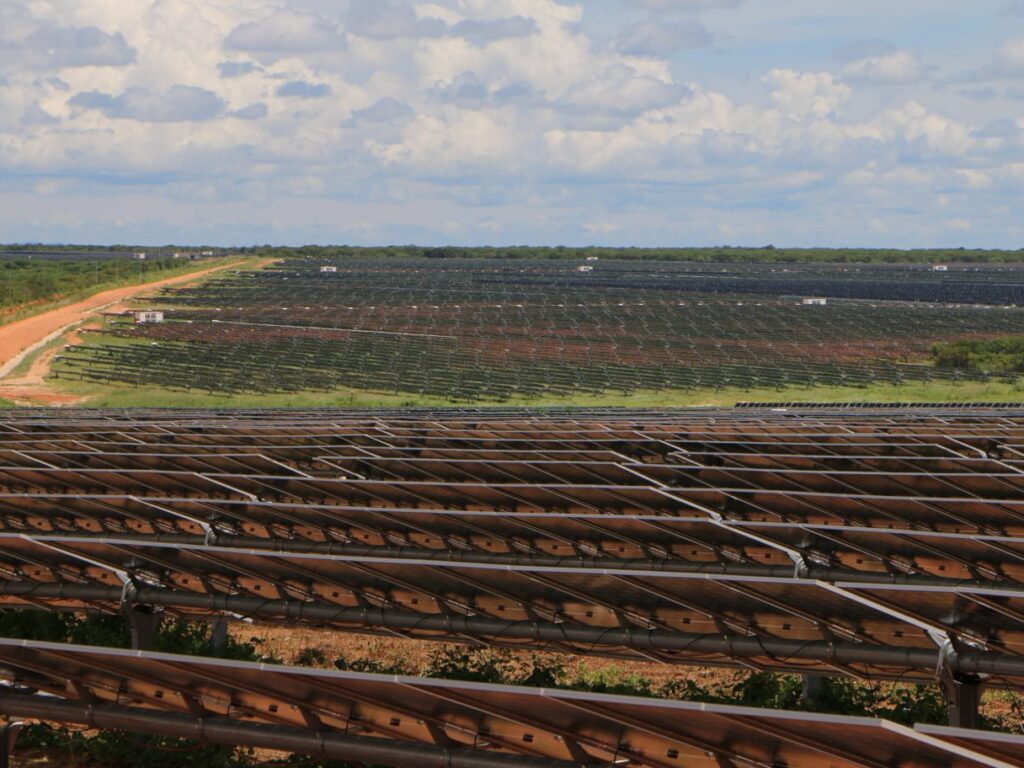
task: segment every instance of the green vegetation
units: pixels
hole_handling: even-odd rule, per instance
[[[310,245],[296,248],[261,246],[239,249],[239,252],[280,258],[299,257],[327,258],[336,257],[370,258],[375,257],[454,259],[502,258],[507,259],[582,259],[593,256],[605,259],[708,262],[727,263],[1003,263],[1024,261],[1024,250],[994,250],[957,248],[904,250],[896,249],[852,249],[752,247],[723,246],[678,248],[614,248],[595,246],[572,248],[563,246],[547,247],[514,246],[506,247],[426,247],[411,245],[382,247],[318,246]]]
[[[906,250],[881,248],[785,248],[768,245],[755,247],[723,246],[668,248],[616,248],[596,246],[573,248],[564,246],[542,247],[527,246],[431,247],[412,245],[373,247],[308,245],[299,247],[278,247],[263,245],[234,249],[236,253],[280,258],[301,257],[327,258],[336,257],[423,257],[435,259],[480,258],[533,259],[578,259],[594,256],[611,259],[684,261],[732,263],[1004,263],[1024,261],[1024,250],[998,250],[955,248]],[[71,245],[63,246],[20,245],[8,247],[20,253],[128,253],[141,247],[120,245],[107,248]],[[199,250],[207,247],[167,245],[159,250]]]
[[[7,322],[35,311],[40,311],[55,303],[76,300],[104,290],[163,279],[214,267],[227,262],[223,260],[183,261],[167,258],[132,261],[120,258],[90,260],[28,259],[6,260],[0,259],[0,322]]]
[[[1024,337],[1015,336],[988,340],[967,340],[935,345],[932,352],[936,367],[941,368],[975,371],[993,375],[1016,376],[1024,372]]]
[[[130,648],[130,626],[125,616],[98,614],[83,615],[43,611],[0,610],[0,637],[118,648]],[[165,619],[157,635],[155,651],[202,656],[213,656],[211,624],[205,623],[191,623],[180,620]],[[223,657],[234,660],[278,663],[278,659],[260,654],[258,650],[258,640],[243,644],[230,637]]]
[[[215,394],[113,384],[98,384],[58,378],[51,382],[58,390],[82,397],[84,406],[109,408],[164,407],[189,408],[367,408],[442,407],[499,405],[504,407],[563,408],[611,407],[652,408],[706,406],[732,406],[739,402],[1009,402],[1024,401],[1024,383],[1003,381],[924,382],[895,385],[880,383],[865,387],[800,387],[757,389],[730,388],[687,391],[640,391],[627,395],[616,393],[564,397],[516,398],[501,402],[475,401],[471,403],[431,396],[385,393],[344,388],[331,392],[307,392],[265,395],[253,394]]]
[[[563,657],[552,654],[533,654],[526,656],[502,650],[476,649],[454,645],[442,645],[431,650],[426,667],[418,669],[403,661],[383,663],[375,659],[337,660],[334,667],[345,670],[536,687],[559,688],[597,693],[755,707],[768,709],[809,711],[850,716],[879,717],[908,726],[917,723],[945,723],[949,717],[946,706],[937,685],[863,683],[843,678],[825,678],[813,701],[804,701],[802,679],[796,675],[755,672],[735,672],[714,683],[704,685],[689,679],[672,679],[662,685],[641,674],[612,665],[594,668],[584,665],[573,670],[566,666]],[[1012,714],[983,717],[983,728],[999,730],[1018,730],[1020,713],[1018,703],[1011,703]]]

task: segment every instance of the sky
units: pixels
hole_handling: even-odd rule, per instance
[[[431,0],[0,0],[0,242],[164,244],[528,244],[678,246],[700,245],[1024,247],[1024,0]]]

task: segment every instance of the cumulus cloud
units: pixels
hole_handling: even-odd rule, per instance
[[[933,112],[919,102],[911,101],[900,107],[887,110],[864,126],[865,131],[876,139],[893,144],[906,156],[926,158],[942,155],[958,158],[967,154],[972,147],[971,130],[964,123]]]
[[[0,5],[0,62],[59,69],[81,67],[124,67],[136,61],[136,52],[120,32],[106,32],[94,26],[67,26],[52,20],[36,18],[26,7],[15,3]]]
[[[182,85],[176,85],[164,91],[158,92],[143,88],[132,88],[117,96],[97,91],[90,91],[77,94],[67,101],[70,106],[90,110],[96,110],[111,118],[157,123],[206,121],[214,118],[223,112],[225,104],[215,93],[198,87]]]
[[[566,107],[572,110],[574,114],[595,112],[633,116],[676,103],[690,91],[686,86],[644,75],[626,64],[615,63],[596,73],[594,77],[574,87],[566,99]]]
[[[926,68],[914,52],[903,50],[898,50],[879,55],[862,58],[848,62],[843,70],[844,77],[853,82],[886,85],[905,85],[917,82],[925,76]]]
[[[1005,41],[996,51],[993,62],[993,67],[995,74],[1013,77],[1024,76],[1024,37]]]
[[[765,78],[765,82],[772,87],[771,98],[776,107],[790,119],[803,120],[810,117],[821,118],[834,114],[845,104],[852,94],[851,88],[836,81],[832,74],[826,73],[806,73],[785,69],[777,69],[770,72]]]

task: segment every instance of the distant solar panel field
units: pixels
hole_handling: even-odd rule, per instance
[[[985,378],[976,371],[934,367],[929,360],[932,345],[955,340],[1000,338],[1024,328],[1024,269],[1010,265],[957,267],[939,273],[927,265],[717,265],[668,262],[410,259],[289,259],[261,272],[236,273],[195,287],[171,291],[157,301],[167,309],[166,322],[144,326],[121,323],[63,354],[58,370],[61,378],[230,393],[271,393],[354,389],[440,396],[465,401],[648,391],[805,386],[842,386]]]

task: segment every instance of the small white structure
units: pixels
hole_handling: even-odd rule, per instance
[[[823,306],[827,305],[827,298],[821,297],[807,297],[802,299],[802,304],[806,306]]]
[[[212,250],[204,250],[200,252],[200,255],[204,257],[210,257],[214,256],[214,251]]]
[[[593,272],[594,268],[593,266],[581,265],[576,268],[576,271],[583,273]]]
[[[155,310],[134,311],[134,316],[136,324],[149,324],[164,323],[164,312]]]
[[[933,265],[931,269],[934,272],[948,272],[949,268],[948,265]]]
[[[337,273],[338,269],[336,266],[320,266],[320,273]]]
[[[590,262],[594,262],[599,261],[599,257],[597,256],[588,256],[587,258],[586,256],[586,261]]]
[[[132,257],[137,260],[146,260],[147,256],[147,252],[135,252]]]

